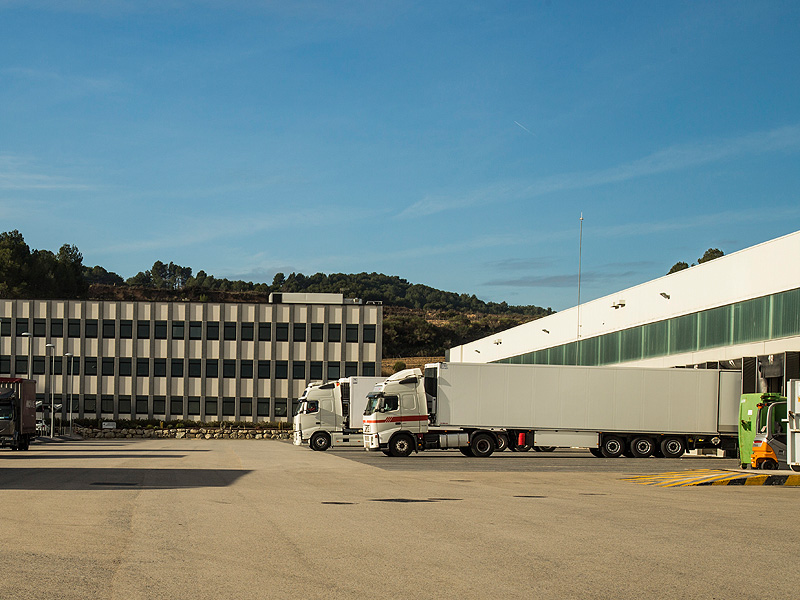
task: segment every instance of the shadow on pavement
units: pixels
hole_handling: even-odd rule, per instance
[[[0,468],[0,490],[123,490],[176,489],[230,486],[243,476],[252,471],[246,470],[214,469],[182,469],[56,468],[18,468],[4,469]]]

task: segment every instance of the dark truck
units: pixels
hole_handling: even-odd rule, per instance
[[[15,450],[28,450],[30,441],[36,434],[36,404],[35,381],[31,380],[14,378],[0,378],[0,447],[8,446]]]

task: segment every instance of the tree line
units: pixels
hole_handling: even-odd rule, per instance
[[[551,309],[533,305],[513,306],[506,303],[485,302],[472,295],[443,291],[426,285],[414,284],[400,277],[374,273],[346,274],[342,273],[305,275],[301,273],[276,273],[271,284],[214,277],[201,270],[194,274],[192,268],[169,262],[156,261],[151,268],[140,272],[126,280],[101,266],[88,267],[83,265],[83,257],[75,245],[63,245],[57,254],[44,250],[31,250],[18,230],[0,234],[0,298],[51,298],[74,299],[88,297],[91,285],[135,288],[146,293],[150,290],[181,292],[188,296],[202,298],[204,292],[249,292],[263,296],[273,292],[326,293],[342,293],[345,297],[380,302],[385,305],[411,309],[501,315],[511,314],[538,317],[554,313]]]

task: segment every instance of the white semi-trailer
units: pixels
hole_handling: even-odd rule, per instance
[[[377,384],[385,379],[381,377],[347,377],[334,382],[314,382],[309,384],[300,398],[297,413],[294,417],[293,444],[298,445],[308,444],[313,450],[324,451],[333,446],[363,446],[362,417],[366,404],[367,395]]]
[[[505,446],[522,451],[534,446],[585,447],[597,456],[617,457],[623,454],[638,457],[654,456],[679,457],[687,450],[707,447],[734,450],[737,444],[739,398],[741,393],[741,374],[733,371],[641,368],[450,363],[427,364],[424,375],[419,369],[406,370],[389,377],[370,393],[363,420],[365,448],[400,457],[425,449],[457,448],[465,455],[484,457]]]

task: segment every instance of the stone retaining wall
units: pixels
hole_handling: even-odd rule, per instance
[[[199,428],[149,429],[145,428],[127,429],[104,429],[86,428],[77,426],[75,430],[76,434],[84,438],[162,438],[185,439],[290,439],[292,432],[288,430],[269,429]]]

